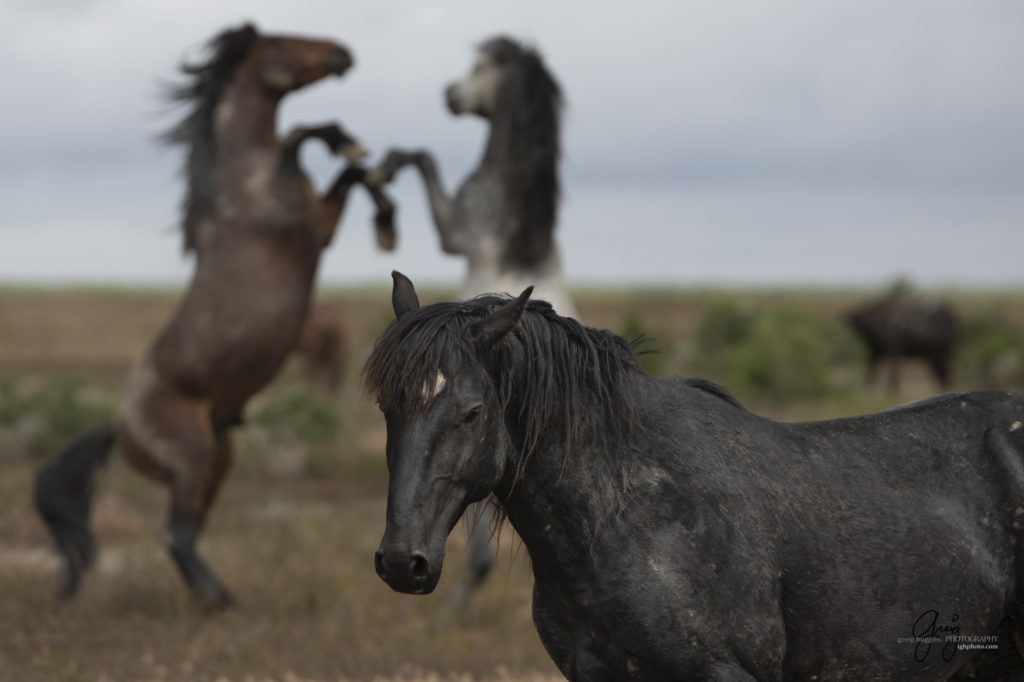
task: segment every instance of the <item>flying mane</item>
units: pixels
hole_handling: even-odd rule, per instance
[[[159,137],[160,141],[169,144],[187,145],[188,151],[184,166],[187,188],[182,205],[183,219],[184,251],[195,251],[198,225],[203,216],[210,208],[215,191],[213,174],[214,164],[214,111],[227,86],[231,83],[237,68],[258,36],[256,28],[249,23],[239,28],[225,31],[212,39],[207,46],[211,55],[207,61],[197,64],[183,64],[179,70],[188,77],[188,81],[168,87],[167,98],[173,103],[191,106],[184,118]]]
[[[557,215],[559,188],[557,165],[560,152],[560,116],[564,101],[560,87],[547,69],[538,53],[507,37],[496,37],[482,44],[479,48],[499,64],[510,65],[498,96],[496,115],[507,116],[509,155],[512,160],[505,183],[506,202],[516,209],[507,212],[517,220],[517,225],[508,226],[513,236],[503,257],[503,266],[533,267],[549,253]]]

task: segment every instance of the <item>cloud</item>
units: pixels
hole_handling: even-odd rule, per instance
[[[476,119],[450,117],[441,104],[441,88],[468,68],[474,44],[498,31],[536,42],[566,90],[564,243],[571,273],[595,274],[582,257],[586,235],[567,222],[581,215],[590,224],[614,213],[600,198],[614,198],[620,205],[661,207],[641,220],[642,242],[657,243],[693,205],[672,196],[762,205],[766,192],[790,199],[828,193],[831,211],[855,214],[867,191],[897,214],[910,204],[962,197],[963,210],[949,210],[969,225],[981,200],[1001,206],[996,224],[1013,214],[1024,177],[1024,90],[1016,70],[1024,60],[1024,5],[1003,0],[912,0],[758,1],[524,2],[511,3],[383,1],[342,7],[328,1],[182,3],[98,0],[90,2],[0,4],[0,60],[6,63],[4,125],[0,130],[0,237],[6,250],[30,252],[30,234],[67,232],[111,239],[110,273],[117,274],[117,230],[150,235],[154,260],[160,260],[182,187],[175,175],[180,155],[154,146],[153,136],[174,120],[159,99],[159,83],[174,78],[177,63],[198,55],[205,40],[224,27],[252,18],[264,30],[333,36],[354,48],[358,66],[341,81],[329,81],[285,100],[279,125],[339,119],[377,154],[392,145],[432,148],[438,156],[446,183],[453,188],[478,158],[486,128]],[[324,272],[335,276],[395,265],[394,258],[418,259],[425,271],[461,276],[460,262],[440,255],[423,207],[423,193],[410,176],[396,186],[403,220],[417,249],[352,262],[330,255]],[[303,157],[322,186],[338,166],[324,151],[310,149]],[[177,243],[173,247],[150,272],[179,273]],[[640,254],[635,263],[621,261],[616,277],[652,272]],[[796,210],[770,214],[786,226],[819,218]],[[372,244],[357,226],[347,247],[366,257]],[[35,271],[82,272],[80,264],[50,262]],[[732,233],[759,228],[733,214]],[[890,228],[913,239],[914,229],[892,222]],[[691,220],[696,239],[716,239]],[[615,259],[615,249],[586,260]],[[612,236],[619,224],[594,227]],[[935,216],[920,210],[913,220],[933,220]],[[723,261],[719,276],[733,276]]]

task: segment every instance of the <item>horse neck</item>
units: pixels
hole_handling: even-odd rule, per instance
[[[504,478],[495,492],[512,524],[529,549],[535,571],[542,572],[548,563],[563,565],[574,557],[585,560],[598,520],[623,503],[618,484],[625,479],[621,459],[611,456],[620,449],[619,435],[600,427],[601,418],[585,423],[573,434],[571,445],[566,442],[563,416],[555,415],[544,425],[543,434],[529,453],[524,453],[526,425],[523,416],[530,409],[520,392],[513,388],[509,402],[505,407],[506,425],[509,440]],[[517,376],[513,382],[523,381],[525,377]]]
[[[272,150],[279,146],[276,129],[279,98],[272,96],[257,84],[253,83],[251,75],[241,72],[226,90],[214,113],[215,142],[220,159],[231,159],[236,154],[253,150]]]
[[[285,233],[270,228],[282,220],[281,198],[265,189],[273,184],[284,186],[278,174],[281,168],[280,143],[276,134],[277,110],[280,99],[251,84],[244,74],[240,75],[227,89],[215,108],[213,124],[214,174],[217,189],[213,200],[216,224],[212,229],[207,225],[205,229],[209,238],[197,237],[196,252],[200,255],[199,264],[204,265],[203,255],[214,258],[217,268],[225,258],[246,261],[252,257],[251,249],[269,250],[271,261],[301,262],[304,275],[312,276],[320,249],[312,244],[317,240],[307,231],[295,230]],[[280,240],[281,234],[290,234],[288,243]],[[289,192],[302,186],[287,184]],[[249,248],[239,248],[242,240]],[[225,205],[233,210],[221,210]]]
[[[515,112],[500,110],[490,119],[490,127],[480,167],[490,169],[500,176],[521,175],[546,171],[555,173],[557,165],[557,136],[553,135],[550,139],[538,139],[537,131],[532,131],[526,126],[516,126],[513,117]],[[530,132],[534,133],[532,140]]]
[[[556,112],[537,112],[527,120],[520,120],[521,112],[507,106],[499,108],[494,116],[481,170],[496,177],[501,189],[503,207],[498,231],[499,243],[498,272],[523,272],[534,278],[537,270],[559,270],[552,235],[557,217],[558,187],[558,121]],[[510,97],[504,101],[517,107],[517,99]]]
[[[496,115],[491,121],[482,159],[480,163],[481,168],[490,168],[499,173],[503,172],[509,165],[509,159],[514,153],[515,136],[509,117]]]
[[[583,568],[601,521],[611,510],[622,509],[623,500],[615,485],[624,478],[612,460],[604,456],[605,451],[591,443],[576,443],[571,452],[552,443],[542,444],[532,453],[522,473],[517,479],[507,478],[496,492],[508,519],[528,549],[535,574],[539,580],[564,569]],[[519,453],[514,444],[509,450]]]

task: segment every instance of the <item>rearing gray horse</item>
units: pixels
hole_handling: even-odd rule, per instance
[[[443,251],[467,257],[468,271],[458,296],[464,300],[486,292],[517,292],[533,284],[539,297],[549,301],[563,315],[575,317],[576,312],[565,286],[559,252],[554,239],[559,197],[558,159],[560,154],[559,133],[563,99],[560,87],[537,52],[507,37],[496,37],[481,43],[471,72],[445,89],[447,106],[454,115],[473,113],[490,121],[490,131],[482,159],[453,196],[445,192],[434,157],[427,151],[390,150],[380,165],[370,174],[379,182],[390,182],[400,169],[413,164],[421,174]]]

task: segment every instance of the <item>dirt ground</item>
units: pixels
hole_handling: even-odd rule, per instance
[[[177,294],[157,291],[0,289],[0,387],[6,386],[0,416],[14,414],[13,401],[48,390],[58,395],[43,407],[0,423],[0,681],[147,681],[194,680],[198,682],[457,681],[545,682],[561,678],[538,640],[530,614],[531,577],[527,552],[508,529],[501,535],[498,566],[465,610],[444,618],[443,604],[463,572],[464,533],[452,533],[441,584],[432,596],[397,595],[375,576],[372,557],[383,530],[386,487],[383,420],[360,392],[358,371],[376,336],[390,318],[388,291],[350,290],[326,296],[345,314],[351,340],[348,372],[338,397],[311,398],[293,366],[252,406],[259,419],[238,435],[239,459],[212,514],[199,549],[234,593],[239,605],[221,614],[202,613],[191,603],[161,541],[166,492],[133,472],[116,456],[98,477],[93,520],[101,555],[75,600],[58,605],[53,596],[59,568],[46,533],[31,506],[31,477],[47,454],[33,447],[63,412],[102,414],[115,404],[127,368],[172,309]],[[592,325],[620,330],[627,314],[640,316],[673,344],[689,336],[711,292],[607,292],[581,295],[581,316]],[[855,405],[826,400],[804,405],[769,406],[774,417],[833,416],[889,406],[894,399],[877,391],[858,395]],[[326,437],[287,431],[309,405],[324,405],[341,420]],[[858,294],[790,294],[787,299],[823,315],[835,315]],[[936,390],[926,375],[912,370],[900,401],[924,396]],[[301,396],[297,413],[284,410],[295,395]],[[1024,312],[1019,296],[1012,298],[1015,316]],[[424,301],[445,298],[445,292],[426,293]]]

